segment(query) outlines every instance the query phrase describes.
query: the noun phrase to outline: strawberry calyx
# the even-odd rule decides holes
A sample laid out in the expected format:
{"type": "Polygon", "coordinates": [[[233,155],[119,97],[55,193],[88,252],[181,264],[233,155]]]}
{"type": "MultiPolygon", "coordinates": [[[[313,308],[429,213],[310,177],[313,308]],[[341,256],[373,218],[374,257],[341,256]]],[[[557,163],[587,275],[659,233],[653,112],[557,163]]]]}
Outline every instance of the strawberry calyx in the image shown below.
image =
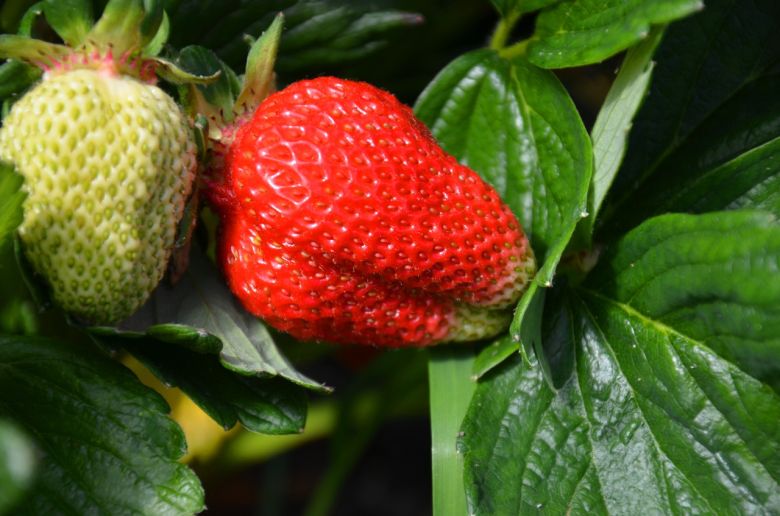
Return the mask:
{"type": "Polygon", "coordinates": [[[223,67],[216,72],[222,72],[217,83],[207,84],[192,82],[183,89],[184,107],[194,119],[200,118],[207,121],[202,131],[207,140],[208,152],[207,164],[200,178],[203,185],[202,192],[211,206],[222,215],[236,206],[233,190],[225,185],[225,161],[229,150],[239,131],[251,118],[257,108],[275,89],[275,78],[274,67],[284,22],[283,13],[278,13],[269,27],[257,40],[248,39],[250,46],[244,75],[240,79],[209,50],[198,47],[190,47],[183,49],[179,60],[193,64],[211,63],[223,67]]]}
{"type": "MultiPolygon", "coordinates": [[[[244,74],[239,80],[226,66],[220,80],[224,84],[206,85],[192,82],[185,92],[185,107],[193,117],[203,115],[209,122],[207,134],[211,144],[211,150],[217,162],[221,164],[221,158],[234,139],[238,129],[246,123],[263,100],[275,90],[275,78],[274,67],[284,22],[283,14],[279,13],[265,32],[256,40],[247,39],[251,45],[248,55],[244,74]]],[[[215,56],[204,49],[183,49],[182,54],[196,61],[210,61],[219,62],[215,56]]]]}
{"type": "Polygon", "coordinates": [[[20,58],[39,68],[47,75],[55,75],[79,69],[89,69],[97,71],[109,76],[125,75],[135,77],[143,82],[150,84],[157,84],[157,65],[153,60],[145,59],[127,52],[117,57],[111,47],[105,50],[85,46],[78,49],[71,49],[65,46],[46,43],[15,36],[0,36],[0,53],[8,57],[20,58]],[[35,41],[34,49],[38,50],[44,48],[49,51],[42,55],[38,52],[31,56],[23,50],[16,52],[10,50],[11,46],[24,47],[35,41]]]}
{"type": "Polygon", "coordinates": [[[123,75],[133,77],[145,83],[155,84],[158,76],[177,84],[214,82],[219,74],[200,76],[186,72],[173,63],[157,56],[167,38],[169,26],[165,15],[159,2],[151,2],[152,6],[147,9],[143,0],[110,0],[101,17],[88,31],[84,27],[90,23],[91,14],[55,1],[45,2],[43,8],[34,6],[28,14],[28,18],[44,15],[51,28],[60,36],[65,44],[57,44],[32,38],[26,29],[17,35],[0,35],[0,57],[20,60],[40,69],[48,76],[81,69],[95,70],[110,76],[123,75]]]}

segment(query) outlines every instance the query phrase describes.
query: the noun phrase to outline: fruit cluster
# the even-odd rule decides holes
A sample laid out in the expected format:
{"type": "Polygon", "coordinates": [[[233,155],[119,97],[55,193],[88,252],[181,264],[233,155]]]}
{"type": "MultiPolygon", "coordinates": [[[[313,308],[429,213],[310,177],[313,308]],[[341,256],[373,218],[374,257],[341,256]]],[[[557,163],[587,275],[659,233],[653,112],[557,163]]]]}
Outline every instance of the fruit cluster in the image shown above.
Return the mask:
{"type": "MultiPolygon", "coordinates": [[[[257,89],[251,72],[270,74],[280,27],[275,40],[256,43],[274,51],[251,51],[246,81],[255,96],[238,95],[235,118],[218,120],[212,150],[215,155],[203,179],[205,194],[221,217],[218,259],[232,290],[250,312],[300,339],[393,346],[423,346],[443,342],[472,340],[495,335],[507,326],[513,305],[536,270],[533,254],[516,218],[494,190],[475,173],[440,148],[425,126],[393,96],[368,84],[329,78],[298,82],[264,99],[268,84],[257,89]]],[[[166,270],[180,221],[198,169],[191,125],[181,108],[155,84],[149,71],[173,65],[142,55],[143,36],[106,40],[104,35],[139,29],[110,16],[99,22],[80,47],[73,48],[10,37],[0,40],[0,52],[45,65],[43,80],[13,106],[0,131],[0,158],[13,163],[24,178],[27,198],[19,234],[31,264],[51,288],[53,298],[66,310],[89,324],[112,324],[130,315],[146,301],[166,270]],[[117,23],[116,32],[106,31],[107,23],[117,23]]]]}

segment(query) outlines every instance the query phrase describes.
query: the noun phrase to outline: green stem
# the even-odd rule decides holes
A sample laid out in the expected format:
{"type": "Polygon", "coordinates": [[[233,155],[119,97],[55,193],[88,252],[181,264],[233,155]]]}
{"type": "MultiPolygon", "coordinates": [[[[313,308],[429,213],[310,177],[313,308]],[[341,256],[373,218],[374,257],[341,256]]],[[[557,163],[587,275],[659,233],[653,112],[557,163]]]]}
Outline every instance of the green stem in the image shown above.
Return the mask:
{"type": "Polygon", "coordinates": [[[508,47],[504,48],[500,51],[500,55],[505,58],[510,59],[520,56],[525,55],[530,39],[530,38],[518,42],[508,47]]]}
{"type": "Polygon", "coordinates": [[[430,405],[432,445],[433,516],[466,516],[468,512],[463,479],[463,457],[457,450],[457,440],[461,425],[476,385],[471,376],[475,356],[472,348],[444,348],[432,350],[429,365],[430,405]]]}
{"type": "Polygon", "coordinates": [[[515,25],[520,18],[520,14],[512,13],[500,20],[492,36],[490,44],[490,48],[499,51],[503,49],[506,45],[506,43],[515,25]]]}

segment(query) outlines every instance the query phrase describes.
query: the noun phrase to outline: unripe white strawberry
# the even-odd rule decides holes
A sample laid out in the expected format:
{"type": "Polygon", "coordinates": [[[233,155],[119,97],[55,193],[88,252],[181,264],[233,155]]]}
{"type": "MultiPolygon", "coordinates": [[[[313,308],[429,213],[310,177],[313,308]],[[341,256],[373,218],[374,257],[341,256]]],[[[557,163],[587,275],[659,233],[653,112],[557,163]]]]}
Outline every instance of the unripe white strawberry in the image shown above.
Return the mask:
{"type": "Polygon", "coordinates": [[[195,148],[186,119],[174,101],[156,86],[108,70],[76,69],[46,73],[40,83],[15,104],[0,130],[0,158],[13,163],[25,180],[26,200],[20,234],[29,262],[51,285],[53,297],[64,309],[91,323],[111,323],[131,314],[146,300],[163,275],[176,235],[176,227],[191,189],[196,165],[195,148]]]}
{"type": "Polygon", "coordinates": [[[26,197],[19,233],[28,261],[50,286],[53,299],[69,313],[90,324],[112,324],[130,315],[147,300],[164,274],[177,239],[177,230],[193,186],[197,166],[194,136],[187,118],[172,98],[156,86],[157,74],[179,84],[208,81],[216,78],[189,75],[170,62],[155,56],[167,35],[161,4],[135,0],[109,0],[100,19],[87,31],[83,23],[93,17],[88,4],[46,2],[43,9],[47,19],[66,45],[55,44],[15,35],[0,35],[0,57],[16,58],[43,69],[42,80],[13,105],[0,130],[0,160],[11,162],[23,177],[26,197]]]}

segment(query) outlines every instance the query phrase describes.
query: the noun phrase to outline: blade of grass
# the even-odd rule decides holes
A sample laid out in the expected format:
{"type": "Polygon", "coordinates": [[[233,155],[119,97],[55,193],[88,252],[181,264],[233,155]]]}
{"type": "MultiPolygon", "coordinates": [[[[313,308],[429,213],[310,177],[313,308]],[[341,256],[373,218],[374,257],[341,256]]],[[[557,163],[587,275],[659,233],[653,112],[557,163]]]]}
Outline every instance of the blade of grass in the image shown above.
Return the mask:
{"type": "Polygon", "coordinates": [[[461,425],[476,385],[471,376],[475,354],[472,348],[443,348],[431,350],[429,365],[430,409],[432,445],[433,516],[464,516],[468,514],[463,481],[463,458],[456,448],[456,444],[461,425]]]}

